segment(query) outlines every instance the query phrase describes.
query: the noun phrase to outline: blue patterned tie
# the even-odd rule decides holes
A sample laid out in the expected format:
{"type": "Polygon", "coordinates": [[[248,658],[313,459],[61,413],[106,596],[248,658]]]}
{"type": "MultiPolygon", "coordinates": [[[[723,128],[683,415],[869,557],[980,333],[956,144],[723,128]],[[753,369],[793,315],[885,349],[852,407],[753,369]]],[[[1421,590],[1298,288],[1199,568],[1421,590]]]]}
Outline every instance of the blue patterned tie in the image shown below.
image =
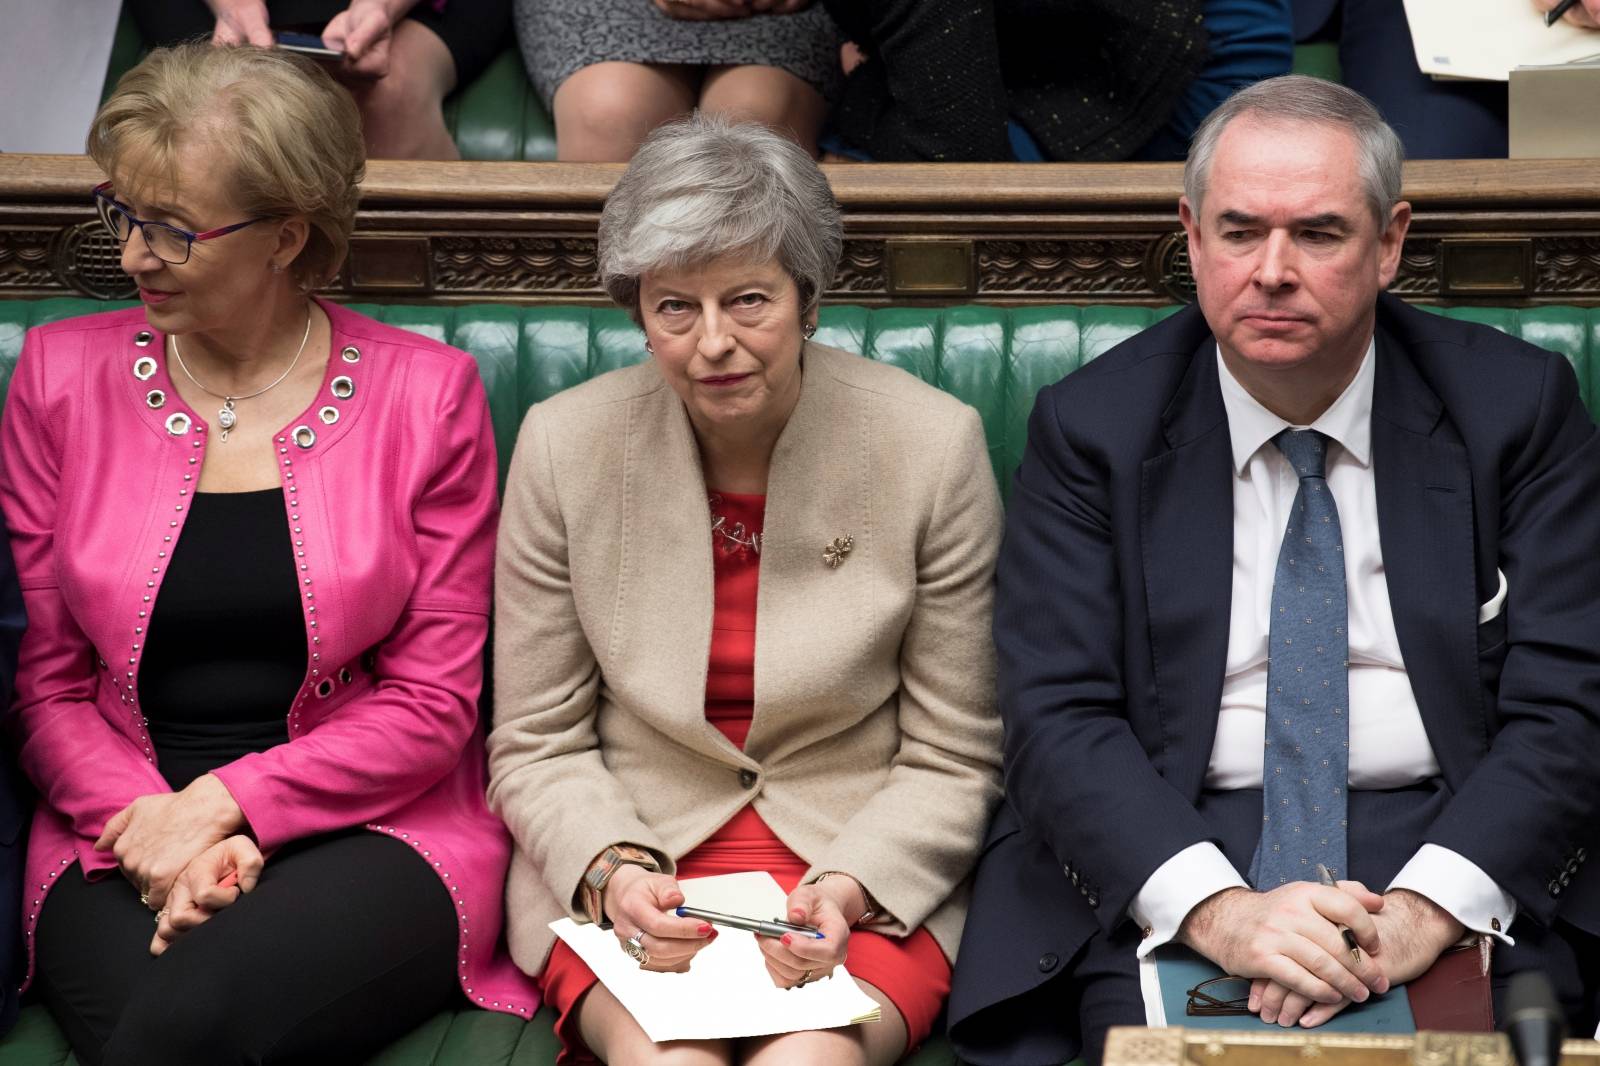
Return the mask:
{"type": "Polygon", "coordinates": [[[1316,880],[1316,864],[1324,864],[1337,878],[1346,876],[1346,794],[1348,761],[1347,606],[1343,547],[1337,509],[1325,478],[1326,437],[1315,431],[1284,430],[1273,440],[1299,476],[1299,487],[1285,531],[1274,579],[1269,640],[1264,761],[1264,811],[1262,833],[1251,868],[1251,882],[1262,892],[1296,880],[1316,880]]]}

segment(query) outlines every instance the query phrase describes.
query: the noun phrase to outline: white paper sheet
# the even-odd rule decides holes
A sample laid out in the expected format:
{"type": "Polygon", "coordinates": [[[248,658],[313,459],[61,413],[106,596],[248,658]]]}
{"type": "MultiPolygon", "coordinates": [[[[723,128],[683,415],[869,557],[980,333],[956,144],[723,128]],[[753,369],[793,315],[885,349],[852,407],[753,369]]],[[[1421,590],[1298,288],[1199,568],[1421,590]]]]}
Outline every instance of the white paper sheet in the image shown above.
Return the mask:
{"type": "MultiPolygon", "coordinates": [[[[653,1041],[736,1038],[804,1030],[840,1027],[879,1018],[879,1005],[864,993],[840,966],[832,976],[796,989],[778,989],[768,975],[754,935],[724,928],[716,940],[697,955],[688,974],[647,972],[620,949],[616,933],[563,918],[549,926],[588,966],[630,1012],[653,1041]]],[[[768,918],[782,915],[786,894],[769,874],[759,871],[680,881],[689,906],[751,917],[768,918]]]]}
{"type": "Polygon", "coordinates": [[[1564,21],[1546,28],[1542,14],[1524,0],[1403,0],[1419,68],[1436,78],[1508,81],[1511,70],[1517,66],[1571,63],[1600,54],[1600,31],[1584,30],[1564,21]]]}

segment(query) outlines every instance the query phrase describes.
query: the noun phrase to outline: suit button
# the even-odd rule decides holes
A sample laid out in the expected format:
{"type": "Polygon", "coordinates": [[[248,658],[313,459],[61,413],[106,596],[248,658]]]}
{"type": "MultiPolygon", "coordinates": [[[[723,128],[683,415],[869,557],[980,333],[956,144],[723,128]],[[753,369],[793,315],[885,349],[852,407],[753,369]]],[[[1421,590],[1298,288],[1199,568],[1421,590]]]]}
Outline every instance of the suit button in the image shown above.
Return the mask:
{"type": "Polygon", "coordinates": [[[1569,887],[1571,878],[1567,873],[1563,872],[1558,879],[1562,888],[1569,887]]]}
{"type": "Polygon", "coordinates": [[[1557,881],[1552,880],[1548,885],[1547,889],[1550,896],[1557,897],[1562,893],[1562,885],[1557,881]]]}
{"type": "Polygon", "coordinates": [[[1575,856],[1578,862],[1581,863],[1586,860],[1587,854],[1586,849],[1582,847],[1576,848],[1575,856]]]}
{"type": "Polygon", "coordinates": [[[1038,960],[1038,968],[1040,972],[1048,973],[1056,969],[1059,963],[1059,957],[1054,953],[1045,953],[1038,960]]]}
{"type": "Polygon", "coordinates": [[[755,771],[748,769],[742,769],[739,773],[739,779],[741,786],[746,789],[750,789],[754,788],[758,780],[758,776],[755,771]]]}
{"type": "Polygon", "coordinates": [[[1070,881],[1075,886],[1079,886],[1081,881],[1080,875],[1074,870],[1070,875],[1070,881]]]}
{"type": "Polygon", "coordinates": [[[1579,865],[1576,859],[1574,859],[1567,862],[1565,870],[1568,875],[1577,875],[1579,865]]]}
{"type": "Polygon", "coordinates": [[[1087,904],[1093,909],[1098,907],[1100,899],[1096,890],[1090,890],[1087,895],[1087,904]]]}

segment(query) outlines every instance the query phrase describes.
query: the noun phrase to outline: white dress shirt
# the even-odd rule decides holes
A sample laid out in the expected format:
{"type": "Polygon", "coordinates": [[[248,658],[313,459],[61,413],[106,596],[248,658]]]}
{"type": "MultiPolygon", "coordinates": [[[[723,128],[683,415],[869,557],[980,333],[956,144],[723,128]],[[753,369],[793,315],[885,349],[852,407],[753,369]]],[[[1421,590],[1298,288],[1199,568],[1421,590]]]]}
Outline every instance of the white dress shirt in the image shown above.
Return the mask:
{"type": "MultiPolygon", "coordinates": [[[[1350,386],[1310,427],[1294,427],[1254,400],[1216,355],[1233,456],[1234,545],[1230,631],[1216,735],[1204,785],[1217,790],[1262,788],[1271,600],[1279,550],[1300,480],[1271,439],[1286,428],[1315,429],[1329,438],[1325,477],[1338,509],[1346,571],[1348,615],[1349,789],[1389,789],[1415,784],[1440,774],[1410,685],[1395,630],[1381,550],[1370,432],[1375,356],[1372,343],[1350,386]]],[[[1476,865],[1452,850],[1425,843],[1387,887],[1411,889],[1433,900],[1469,929],[1503,938],[1516,913],[1516,902],[1476,865]]],[[[1170,940],[1192,907],[1223,888],[1248,886],[1215,845],[1204,842],[1185,849],[1159,867],[1135,897],[1129,911],[1146,932],[1139,956],[1170,940]]]]}

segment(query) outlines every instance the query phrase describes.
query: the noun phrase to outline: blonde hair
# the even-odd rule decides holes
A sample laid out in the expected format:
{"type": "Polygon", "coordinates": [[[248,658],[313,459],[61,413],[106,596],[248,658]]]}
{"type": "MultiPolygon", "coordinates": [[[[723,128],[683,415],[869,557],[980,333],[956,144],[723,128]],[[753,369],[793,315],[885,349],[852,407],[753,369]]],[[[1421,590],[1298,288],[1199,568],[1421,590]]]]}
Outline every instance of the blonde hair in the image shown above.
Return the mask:
{"type": "Polygon", "coordinates": [[[222,48],[195,41],[155,50],[123,77],[92,121],[86,151],[108,176],[132,156],[159,174],[176,176],[178,147],[197,138],[214,148],[232,195],[247,215],[281,218],[303,215],[311,226],[307,242],[288,269],[307,293],[333,279],[344,261],[353,229],[365,159],[359,113],[350,95],[312,61],[281,50],[246,46],[222,48]]]}

